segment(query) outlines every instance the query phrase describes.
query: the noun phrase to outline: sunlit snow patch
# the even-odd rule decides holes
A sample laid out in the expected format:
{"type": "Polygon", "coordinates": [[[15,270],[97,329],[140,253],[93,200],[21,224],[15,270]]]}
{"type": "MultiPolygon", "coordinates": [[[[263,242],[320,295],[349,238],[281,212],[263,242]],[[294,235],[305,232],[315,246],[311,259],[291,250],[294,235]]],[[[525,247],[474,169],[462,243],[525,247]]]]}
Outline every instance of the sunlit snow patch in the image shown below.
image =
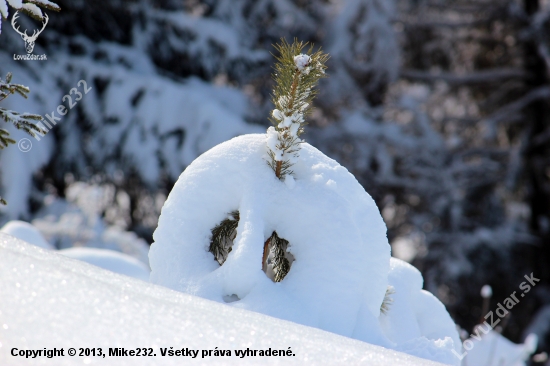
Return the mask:
{"type": "Polygon", "coordinates": [[[5,234],[0,235],[0,365],[79,365],[88,364],[105,366],[144,365],[218,364],[229,365],[272,364],[323,365],[371,365],[436,366],[433,362],[319,330],[195,297],[104,270],[25,243],[5,234]],[[11,356],[11,349],[30,350],[54,349],[64,348],[66,356],[69,348],[94,347],[109,353],[109,348],[122,347],[126,349],[153,348],[156,357],[66,357],[28,359],[11,356]],[[290,349],[295,356],[283,357],[235,357],[235,350],[290,349]],[[177,349],[188,348],[200,351],[195,361],[182,357],[162,357],[160,347],[177,349]],[[232,356],[202,358],[202,351],[216,349],[231,350],[232,356]]]}

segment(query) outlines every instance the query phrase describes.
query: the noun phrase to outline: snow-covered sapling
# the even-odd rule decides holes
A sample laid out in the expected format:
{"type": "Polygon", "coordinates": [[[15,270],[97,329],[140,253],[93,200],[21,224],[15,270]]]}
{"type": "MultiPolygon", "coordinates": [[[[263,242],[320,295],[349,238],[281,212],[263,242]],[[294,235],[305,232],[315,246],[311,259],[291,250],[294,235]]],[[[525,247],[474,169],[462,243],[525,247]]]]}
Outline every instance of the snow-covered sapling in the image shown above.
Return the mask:
{"type": "MultiPolygon", "coordinates": [[[[311,104],[316,93],[314,89],[320,78],[325,77],[325,63],[329,56],[321,51],[312,52],[314,46],[310,46],[306,54],[302,52],[307,43],[299,42],[295,39],[291,46],[283,38],[282,43],[274,46],[279,53],[275,67],[274,79],[276,84],[273,94],[273,102],[275,107],[269,120],[275,125],[267,130],[267,149],[269,157],[268,163],[280,180],[293,180],[291,168],[298,156],[301,141],[299,137],[304,129],[306,115],[311,111],[311,104]]],[[[262,259],[262,268],[269,278],[276,282],[282,281],[290,269],[291,262],[295,259],[287,250],[289,242],[273,231],[272,235],[265,241],[262,259]]],[[[236,237],[239,218],[239,211],[232,211],[229,216],[213,228],[209,249],[220,266],[224,263],[232,249],[233,242],[236,237]]]]}
{"type": "Polygon", "coordinates": [[[306,54],[301,52],[307,44],[296,40],[290,45],[283,39],[281,43],[274,47],[279,51],[279,56],[275,56],[277,60],[273,77],[276,83],[272,97],[275,107],[269,120],[275,125],[267,130],[268,137],[267,142],[269,158],[268,163],[280,180],[294,179],[288,176],[293,173],[291,168],[299,154],[301,140],[299,136],[304,132],[305,118],[311,111],[311,104],[317,92],[314,88],[320,79],[326,76],[325,71],[325,64],[329,56],[320,50],[313,52],[312,44],[306,54]]]}

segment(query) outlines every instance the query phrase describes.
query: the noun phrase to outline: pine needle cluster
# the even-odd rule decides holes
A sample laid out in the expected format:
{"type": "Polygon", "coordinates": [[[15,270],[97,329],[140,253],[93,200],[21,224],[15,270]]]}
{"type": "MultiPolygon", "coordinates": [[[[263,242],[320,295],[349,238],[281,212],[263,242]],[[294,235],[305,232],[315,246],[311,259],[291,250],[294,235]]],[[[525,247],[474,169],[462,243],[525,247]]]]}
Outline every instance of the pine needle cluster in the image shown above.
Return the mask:
{"type": "Polygon", "coordinates": [[[288,241],[279,237],[275,231],[266,241],[264,245],[264,251],[262,265],[263,270],[267,273],[270,268],[273,272],[273,282],[281,282],[289,272],[290,268],[290,262],[287,258],[287,250],[289,243],[288,241]]]}
{"type": "Polygon", "coordinates": [[[229,215],[229,217],[225,219],[211,230],[212,234],[209,250],[214,256],[217,262],[221,265],[226,261],[228,255],[232,250],[233,242],[237,234],[237,228],[240,217],[238,211],[232,211],[229,215]]]}
{"type": "MultiPolygon", "coordinates": [[[[48,132],[38,127],[35,123],[42,120],[42,116],[28,113],[21,113],[0,107],[0,119],[2,119],[8,123],[12,123],[18,129],[22,129],[30,135],[35,137],[35,133],[44,134],[48,132]]],[[[12,94],[18,94],[27,99],[30,92],[28,87],[18,84],[11,84],[12,74],[8,73],[4,82],[0,77],[0,102],[12,94]]],[[[9,132],[4,129],[0,129],[0,150],[6,147],[10,144],[14,144],[17,142],[9,137],[9,132]]]]}
{"type": "Polygon", "coordinates": [[[274,45],[280,56],[275,56],[277,61],[273,77],[276,85],[272,96],[272,100],[275,107],[269,119],[274,126],[269,128],[267,132],[268,138],[267,142],[269,158],[268,163],[279,179],[284,180],[287,175],[292,173],[291,168],[299,154],[301,140],[299,136],[304,132],[305,119],[311,112],[311,104],[318,91],[314,89],[320,79],[326,76],[325,71],[325,64],[329,56],[320,50],[313,52],[313,45],[310,45],[306,53],[301,53],[309,43],[298,42],[296,38],[291,46],[282,38],[281,44],[274,45]]]}
{"type": "MultiPolygon", "coordinates": [[[[272,234],[267,240],[264,245],[262,264],[262,270],[275,282],[279,282],[283,280],[289,271],[291,263],[288,259],[294,260],[291,254],[286,252],[290,242],[279,237],[274,230],[272,234]]],[[[209,249],[220,266],[223,265],[232,249],[233,243],[237,235],[237,229],[240,218],[239,211],[236,210],[229,213],[228,217],[222,221],[211,230],[211,237],[209,249]]]]}
{"type": "Polygon", "coordinates": [[[395,293],[395,290],[393,286],[388,286],[382,303],[380,309],[381,313],[383,314],[387,314],[393,301],[394,300],[390,296],[395,293]]]}

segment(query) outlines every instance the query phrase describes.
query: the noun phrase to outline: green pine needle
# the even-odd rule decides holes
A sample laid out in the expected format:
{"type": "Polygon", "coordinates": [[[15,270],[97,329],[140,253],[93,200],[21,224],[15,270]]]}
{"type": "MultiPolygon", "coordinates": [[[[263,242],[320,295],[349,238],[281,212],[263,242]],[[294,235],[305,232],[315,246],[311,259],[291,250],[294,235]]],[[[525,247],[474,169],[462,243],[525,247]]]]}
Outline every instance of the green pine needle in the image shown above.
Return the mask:
{"type": "MultiPolygon", "coordinates": [[[[289,244],[287,240],[280,238],[276,232],[274,231],[271,236],[266,242],[267,249],[271,255],[271,263],[269,263],[273,268],[274,278],[273,277],[274,282],[281,282],[286,276],[290,270],[290,263],[285,254],[289,244]]],[[[268,263],[264,263],[263,262],[263,266],[267,272],[268,263]]],[[[267,256],[263,259],[267,261],[267,256]]]]}
{"type": "Polygon", "coordinates": [[[277,62],[274,67],[275,71],[273,75],[275,86],[272,96],[272,101],[275,107],[270,120],[278,134],[277,139],[276,149],[282,152],[282,156],[276,156],[276,152],[269,148],[268,153],[270,158],[268,163],[279,179],[283,180],[285,176],[292,173],[291,168],[293,164],[292,159],[298,156],[302,140],[298,137],[304,132],[307,117],[311,112],[311,107],[313,100],[317,94],[316,86],[321,78],[326,77],[325,70],[325,64],[329,58],[328,54],[323,53],[321,49],[314,52],[314,46],[310,45],[307,51],[303,53],[308,43],[300,42],[296,39],[291,45],[283,38],[280,44],[274,45],[279,54],[276,58],[277,62]]]}
{"type": "Polygon", "coordinates": [[[395,293],[395,290],[393,286],[388,286],[382,303],[380,309],[381,313],[385,315],[387,314],[393,301],[393,300],[394,299],[389,296],[395,293]]]}
{"type": "MultiPolygon", "coordinates": [[[[42,116],[28,113],[21,113],[3,108],[0,108],[0,119],[1,119],[8,123],[12,123],[16,128],[24,131],[33,137],[35,137],[36,133],[44,135],[49,131],[44,130],[35,124],[35,121],[39,121],[43,120],[42,116]]],[[[0,77],[0,101],[4,100],[10,95],[17,93],[25,98],[28,98],[29,88],[23,85],[11,83],[13,75],[8,72],[4,82],[0,77]]],[[[9,138],[9,132],[3,129],[0,129],[0,150],[8,146],[8,145],[17,143],[13,139],[9,138]]]]}
{"type": "Polygon", "coordinates": [[[214,256],[215,260],[221,265],[226,261],[228,255],[232,250],[233,242],[238,232],[236,231],[240,217],[238,211],[233,211],[229,214],[229,218],[225,219],[211,230],[212,234],[209,250],[214,256]]]}

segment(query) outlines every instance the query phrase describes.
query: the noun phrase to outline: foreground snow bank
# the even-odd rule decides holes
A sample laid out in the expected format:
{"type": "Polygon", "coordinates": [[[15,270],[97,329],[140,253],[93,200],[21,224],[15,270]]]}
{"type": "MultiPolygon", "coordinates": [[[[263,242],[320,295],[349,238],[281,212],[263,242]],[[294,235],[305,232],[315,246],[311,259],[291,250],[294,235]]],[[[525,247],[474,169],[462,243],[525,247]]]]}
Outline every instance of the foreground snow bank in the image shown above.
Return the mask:
{"type": "Polygon", "coordinates": [[[142,364],[177,365],[187,362],[183,357],[162,357],[160,348],[201,350],[194,363],[243,364],[279,364],[283,363],[310,364],[427,365],[437,365],[436,363],[326,332],[241,309],[234,308],[116,274],[33,246],[7,235],[0,234],[0,365],[131,365],[142,364]],[[10,356],[12,349],[27,350],[54,349],[63,348],[66,356],[69,348],[101,347],[107,357],[66,357],[28,359],[10,356]],[[235,350],[257,349],[289,349],[296,355],[287,357],[235,357],[235,350]],[[127,349],[139,347],[153,348],[156,357],[108,357],[108,347],[123,347],[127,349]],[[232,356],[202,358],[202,350],[214,350],[216,346],[220,350],[232,350],[232,356]]]}

